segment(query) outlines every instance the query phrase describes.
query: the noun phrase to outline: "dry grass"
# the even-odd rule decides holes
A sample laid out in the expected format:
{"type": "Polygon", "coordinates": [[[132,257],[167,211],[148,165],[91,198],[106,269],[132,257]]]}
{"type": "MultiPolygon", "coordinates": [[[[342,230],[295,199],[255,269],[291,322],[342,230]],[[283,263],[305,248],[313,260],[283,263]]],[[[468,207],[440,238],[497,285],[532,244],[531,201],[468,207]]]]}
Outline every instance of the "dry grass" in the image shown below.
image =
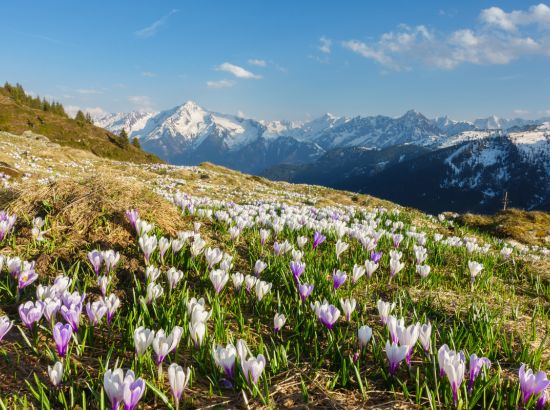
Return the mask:
{"type": "Polygon", "coordinates": [[[550,214],[538,211],[527,211],[516,209],[511,209],[497,213],[492,216],[484,215],[466,214],[459,216],[458,221],[463,224],[483,232],[502,238],[515,240],[519,242],[534,245],[544,245],[546,241],[545,238],[550,236],[550,214]]]}

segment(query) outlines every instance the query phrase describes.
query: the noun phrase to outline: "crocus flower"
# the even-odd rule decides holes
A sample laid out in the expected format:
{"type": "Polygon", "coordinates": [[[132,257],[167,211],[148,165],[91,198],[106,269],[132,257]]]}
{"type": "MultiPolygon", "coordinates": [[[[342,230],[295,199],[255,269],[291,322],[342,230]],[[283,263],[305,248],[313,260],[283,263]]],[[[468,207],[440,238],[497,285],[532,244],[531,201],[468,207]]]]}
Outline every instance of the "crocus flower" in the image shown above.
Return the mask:
{"type": "Polygon", "coordinates": [[[375,264],[379,264],[380,261],[382,257],[383,253],[384,252],[378,252],[372,251],[371,254],[371,261],[375,263],[375,264]]]}
{"type": "Polygon", "coordinates": [[[398,259],[394,258],[392,258],[391,257],[389,267],[390,265],[390,278],[392,278],[400,271],[404,268],[405,264],[398,259]]]}
{"type": "Polygon", "coordinates": [[[356,307],[356,300],[352,298],[353,299],[340,299],[340,305],[347,321],[351,321],[351,315],[355,309],[356,307]]]}
{"type": "Polygon", "coordinates": [[[128,370],[123,383],[123,396],[124,410],[134,410],[142,397],[145,391],[146,386],[144,381],[141,377],[136,379],[132,370],[128,370]]]}
{"type": "Polygon", "coordinates": [[[339,270],[338,270],[333,273],[333,287],[335,290],[339,288],[344,283],[347,278],[347,276],[346,272],[343,272],[339,270]]]}
{"type": "Polygon", "coordinates": [[[246,380],[250,385],[254,384],[255,385],[257,384],[259,379],[265,368],[266,362],[265,358],[261,353],[256,357],[251,357],[241,362],[241,367],[246,380]]]}
{"type": "Polygon", "coordinates": [[[88,302],[86,305],[86,312],[91,324],[94,326],[98,324],[101,320],[103,316],[107,313],[107,307],[101,299],[92,303],[88,302]]]}
{"type": "Polygon", "coordinates": [[[169,283],[170,289],[175,289],[177,285],[183,278],[183,272],[180,270],[176,270],[176,268],[172,267],[166,272],[168,283],[169,283]]]}
{"type": "Polygon", "coordinates": [[[11,328],[13,326],[13,322],[10,321],[8,316],[1,316],[0,319],[0,341],[1,341],[11,328]]]}
{"type": "Polygon", "coordinates": [[[409,347],[408,345],[401,345],[401,346],[394,342],[390,343],[389,341],[386,341],[386,353],[389,363],[389,369],[390,375],[394,376],[397,372],[397,370],[402,360],[406,358],[409,347]]]}
{"type": "Polygon", "coordinates": [[[63,317],[71,326],[74,332],[78,332],[78,331],[82,309],[82,303],[72,304],[68,307],[65,305],[61,306],[60,312],[63,317]]]}
{"type": "Polygon", "coordinates": [[[483,265],[475,261],[470,261],[468,262],[468,266],[471,276],[472,283],[474,281],[476,276],[480,273],[483,268],[483,265]]]}
{"type": "Polygon", "coordinates": [[[297,244],[300,249],[302,249],[304,247],[308,240],[307,237],[303,236],[299,236],[297,239],[297,244]]]}
{"type": "Polygon", "coordinates": [[[359,345],[361,349],[365,347],[366,347],[372,336],[372,328],[371,328],[367,325],[362,325],[358,330],[358,335],[359,345]]]}
{"type": "Polygon", "coordinates": [[[216,294],[219,294],[229,279],[229,274],[226,272],[222,270],[218,269],[214,270],[211,270],[209,274],[210,281],[211,281],[214,287],[216,294]]]}
{"type": "Polygon", "coordinates": [[[64,325],[58,322],[54,326],[52,330],[52,335],[55,342],[58,355],[60,358],[64,358],[66,355],[69,343],[73,333],[73,330],[69,324],[64,325]]]}
{"type": "Polygon", "coordinates": [[[276,313],[274,317],[274,330],[275,332],[279,332],[280,330],[284,325],[286,321],[286,318],[284,314],[282,314],[276,313]]]}
{"type": "Polygon", "coordinates": [[[137,210],[135,209],[130,209],[125,212],[125,214],[130,224],[133,228],[137,230],[137,226],[136,223],[139,218],[139,214],[137,210]]]}
{"type": "Polygon", "coordinates": [[[103,255],[101,251],[97,250],[92,250],[92,251],[88,253],[88,258],[93,268],[94,272],[98,275],[103,261],[103,255]]]}
{"type": "Polygon", "coordinates": [[[416,271],[422,278],[426,278],[430,272],[431,270],[430,266],[428,265],[417,265],[416,267],[416,271]]]}
{"type": "Polygon", "coordinates": [[[174,399],[176,409],[178,409],[180,400],[184,390],[188,383],[190,379],[191,371],[189,367],[184,371],[182,367],[175,363],[172,363],[168,369],[168,376],[169,382],[174,399]]]}
{"type": "Polygon", "coordinates": [[[119,308],[120,304],[120,299],[113,293],[108,296],[108,297],[102,299],[104,303],[107,308],[107,322],[110,324],[112,320],[117,309],[119,308]]]}
{"type": "Polygon", "coordinates": [[[239,291],[241,288],[244,281],[244,276],[242,273],[238,272],[232,274],[231,277],[235,290],[239,291]]]}
{"type": "Polygon", "coordinates": [[[61,362],[57,361],[53,366],[48,365],[48,374],[50,381],[54,387],[57,387],[61,382],[63,375],[63,365],[61,362]]]}
{"type": "Polygon", "coordinates": [[[388,317],[387,322],[387,326],[392,342],[398,343],[399,342],[399,338],[400,332],[398,331],[402,329],[405,327],[404,322],[404,318],[397,319],[395,316],[392,315],[388,317]]]}
{"type": "Polygon", "coordinates": [[[254,271],[254,273],[257,277],[266,269],[267,265],[268,264],[260,260],[257,260],[255,263],[253,271],[254,271]]]}
{"type": "Polygon", "coordinates": [[[290,269],[292,273],[295,283],[298,283],[301,276],[305,269],[306,264],[298,261],[293,261],[291,262],[290,263],[290,269]]]}
{"type": "Polygon", "coordinates": [[[322,305],[316,302],[315,308],[315,312],[318,319],[327,329],[331,330],[338,319],[340,315],[340,311],[334,305],[330,304],[325,300],[322,305]]]}
{"type": "Polygon", "coordinates": [[[537,399],[536,409],[539,410],[544,410],[545,406],[548,401],[550,401],[550,394],[547,388],[540,394],[538,401],[537,399]]]}
{"type": "Polygon", "coordinates": [[[298,286],[298,290],[302,301],[303,303],[312,292],[314,288],[314,284],[310,284],[304,283],[305,284],[299,284],[298,286]]]}
{"type": "Polygon", "coordinates": [[[162,260],[164,260],[164,256],[167,250],[170,249],[171,245],[171,243],[169,239],[165,237],[161,237],[159,241],[158,242],[158,246],[161,259],[162,260]]]}
{"type": "Polygon", "coordinates": [[[215,265],[221,261],[223,256],[223,252],[218,248],[208,248],[204,251],[204,255],[209,269],[210,269],[215,265]]]}
{"type": "Polygon", "coordinates": [[[43,314],[44,309],[44,305],[42,301],[37,301],[34,303],[31,301],[29,301],[20,305],[18,309],[20,317],[23,323],[31,330],[33,329],[34,323],[38,322],[41,318],[43,314]]]}
{"type": "Polygon", "coordinates": [[[409,366],[414,349],[415,346],[419,337],[420,328],[420,324],[416,323],[407,327],[397,327],[398,338],[401,345],[406,345],[410,347],[407,352],[406,361],[409,366]]]}
{"type": "Polygon", "coordinates": [[[159,278],[161,273],[160,269],[152,265],[148,265],[150,266],[147,266],[145,271],[145,275],[149,283],[150,282],[154,282],[159,278]]]}
{"type": "Polygon", "coordinates": [[[139,239],[138,242],[144,254],[145,263],[148,265],[151,256],[157,247],[158,243],[157,237],[155,235],[149,236],[147,234],[143,234],[139,239]]]}
{"type": "Polygon", "coordinates": [[[365,263],[366,272],[368,277],[371,277],[374,272],[375,272],[379,265],[375,262],[370,260],[367,260],[365,263]]]}
{"type": "Polygon", "coordinates": [[[189,332],[192,340],[193,340],[195,347],[197,347],[201,346],[205,336],[206,330],[206,326],[205,322],[201,321],[192,321],[190,322],[189,323],[189,332]]]}
{"type": "Polygon", "coordinates": [[[138,357],[142,356],[149,346],[152,344],[155,337],[155,332],[142,326],[136,328],[133,335],[136,353],[138,357]]]}
{"type": "Polygon", "coordinates": [[[473,391],[473,387],[475,380],[481,371],[483,367],[490,368],[491,366],[491,362],[488,358],[484,357],[479,357],[475,354],[470,355],[469,370],[469,375],[468,390],[470,393],[473,391]]]}
{"type": "Polygon", "coordinates": [[[336,258],[339,259],[341,254],[346,251],[349,247],[349,244],[343,241],[339,240],[338,240],[335,245],[336,258]]]}
{"type": "Polygon", "coordinates": [[[458,401],[458,396],[460,388],[464,378],[465,368],[465,363],[463,357],[459,354],[454,355],[450,355],[446,357],[443,363],[443,369],[451,385],[453,393],[453,398],[455,403],[459,402],[458,401]]]}
{"type": "Polygon", "coordinates": [[[111,406],[111,410],[118,410],[119,406],[122,401],[124,397],[124,373],[122,369],[115,369],[113,370],[109,369],[105,372],[103,381],[104,389],[110,401],[111,406]]]}
{"type": "Polygon", "coordinates": [[[428,322],[427,324],[423,324],[420,328],[419,337],[420,342],[423,347],[425,352],[428,353],[430,352],[431,342],[431,337],[432,327],[431,323],[428,322]]]}
{"type": "Polygon", "coordinates": [[[352,283],[355,284],[356,284],[359,279],[365,274],[366,270],[366,268],[355,264],[353,268],[352,275],[352,283]]]}
{"type": "Polygon", "coordinates": [[[378,310],[381,322],[385,325],[391,312],[395,307],[395,303],[391,303],[382,301],[383,300],[378,300],[377,305],[378,310]]]}
{"type": "Polygon", "coordinates": [[[272,284],[261,280],[257,280],[255,284],[255,290],[258,302],[259,301],[261,301],[265,295],[269,293],[272,287],[272,284]]]}
{"type": "Polygon", "coordinates": [[[147,305],[151,303],[162,296],[164,292],[162,286],[153,282],[150,282],[147,287],[146,297],[145,301],[147,305]]]}
{"type": "Polygon", "coordinates": [[[4,211],[0,211],[0,241],[1,241],[8,236],[8,235],[12,230],[16,221],[16,217],[15,215],[11,215],[4,211]]]}
{"type": "Polygon", "coordinates": [[[114,270],[120,259],[120,255],[119,252],[115,252],[114,250],[107,250],[102,253],[104,264],[105,262],[105,272],[108,274],[114,270]]]}
{"type": "Polygon", "coordinates": [[[110,277],[109,276],[101,275],[103,276],[99,276],[97,280],[98,286],[100,289],[102,295],[105,296],[107,292],[110,281],[110,277]]]}
{"type": "Polygon", "coordinates": [[[171,333],[166,337],[164,330],[160,329],[156,333],[152,343],[153,349],[156,354],[156,363],[161,364],[167,355],[175,349],[179,343],[181,336],[183,332],[183,327],[175,326],[171,333]]]}
{"type": "Polygon", "coordinates": [[[320,232],[316,231],[314,234],[313,241],[313,249],[315,249],[326,240],[326,236],[322,235],[320,232]]]}
{"type": "Polygon", "coordinates": [[[53,321],[61,307],[61,302],[60,300],[56,298],[56,299],[47,298],[43,301],[44,311],[43,309],[43,314],[47,321],[53,324],[53,321]]]}
{"type": "Polygon", "coordinates": [[[230,343],[225,347],[218,345],[213,352],[213,356],[216,364],[223,370],[227,379],[233,380],[235,375],[235,362],[237,354],[235,347],[230,343]]]}
{"type": "Polygon", "coordinates": [[[22,289],[26,287],[35,281],[38,277],[38,276],[34,269],[35,262],[30,262],[24,261],[20,272],[18,276],[18,289],[22,289]]]}
{"type": "Polygon", "coordinates": [[[270,235],[270,231],[268,230],[261,229],[260,232],[260,241],[262,246],[266,244],[265,243],[269,237],[270,235]]]}
{"type": "Polygon", "coordinates": [[[400,244],[403,239],[404,238],[402,234],[394,234],[392,237],[394,247],[397,248],[398,248],[400,244]]]}
{"type": "Polygon", "coordinates": [[[535,396],[543,392],[550,384],[550,380],[548,380],[546,375],[544,371],[540,371],[535,374],[530,368],[525,372],[526,365],[523,363],[519,370],[519,380],[523,403],[526,404],[532,396],[535,396]]]}

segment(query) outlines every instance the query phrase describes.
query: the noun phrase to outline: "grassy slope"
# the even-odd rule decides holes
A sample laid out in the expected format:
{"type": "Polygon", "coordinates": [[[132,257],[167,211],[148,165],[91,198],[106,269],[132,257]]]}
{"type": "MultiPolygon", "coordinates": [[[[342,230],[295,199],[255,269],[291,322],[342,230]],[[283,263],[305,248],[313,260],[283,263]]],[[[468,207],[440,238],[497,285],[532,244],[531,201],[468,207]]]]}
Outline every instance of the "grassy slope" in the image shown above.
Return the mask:
{"type": "Polygon", "coordinates": [[[130,144],[123,148],[117,144],[115,135],[103,129],[90,124],[79,125],[75,120],[28,107],[17,103],[6,95],[0,87],[0,131],[5,131],[16,134],[21,134],[28,131],[46,136],[51,141],[66,146],[88,150],[98,156],[118,160],[142,163],[151,162],[162,162],[159,158],[154,155],[138,149],[130,144]]]}
{"type": "MultiPolygon", "coordinates": [[[[143,260],[124,216],[125,209],[136,207],[144,219],[153,222],[162,234],[174,237],[176,230],[191,230],[194,217],[181,215],[170,203],[153,192],[159,188],[243,203],[260,199],[315,207],[348,205],[395,208],[394,204],[364,195],[359,195],[313,186],[278,183],[208,164],[197,167],[179,168],[162,165],[120,164],[96,157],[87,152],[0,133],[0,161],[32,174],[28,181],[17,179],[11,188],[0,190],[0,209],[7,209],[18,214],[17,240],[1,252],[36,261],[41,283],[48,283],[63,270],[78,279],[78,289],[86,284],[91,300],[98,298],[95,278],[84,265],[87,251],[96,248],[118,250],[123,256],[112,287],[122,300],[122,312],[127,312],[133,304],[133,276],[143,278],[143,260]],[[30,221],[35,215],[47,218],[49,231],[46,243],[36,245],[30,238],[30,221]],[[38,182],[57,173],[56,181],[46,185],[38,182]]],[[[402,314],[414,311],[418,318],[428,317],[446,332],[437,335],[438,342],[449,342],[449,327],[456,333],[457,341],[470,352],[493,354],[503,366],[503,377],[496,386],[516,386],[512,370],[518,361],[539,362],[545,370],[549,352],[546,348],[540,355],[541,344],[548,336],[550,283],[536,276],[549,267],[519,260],[503,262],[496,257],[486,257],[487,274],[479,284],[484,288],[472,294],[463,275],[468,257],[462,250],[430,249],[430,262],[435,269],[429,282],[419,282],[412,272],[404,273],[391,284],[382,276],[364,281],[353,291],[361,308],[350,328],[350,340],[358,324],[367,323],[375,328],[377,342],[383,341],[384,329],[377,324],[375,304],[378,297],[397,300],[402,314]]],[[[271,376],[269,385],[272,403],[277,407],[359,408],[416,408],[413,378],[403,368],[399,378],[408,381],[409,397],[403,394],[401,385],[383,380],[383,354],[380,342],[363,360],[360,369],[369,385],[367,405],[363,402],[355,380],[343,385],[338,364],[353,352],[346,350],[343,358],[333,354],[316,364],[308,361],[298,362],[295,353],[289,349],[288,369],[271,376]],[[309,402],[305,402],[303,389],[307,389],[309,402]]],[[[16,392],[34,402],[27,387],[20,380],[35,372],[48,387],[46,368],[52,361],[47,348],[35,354],[27,347],[18,330],[14,328],[0,347],[6,352],[0,363],[0,397],[9,397],[16,392]]],[[[97,344],[78,359],[72,379],[77,390],[90,394],[83,382],[87,378],[97,392],[101,383],[97,359],[107,357],[110,344],[116,344],[118,357],[131,365],[133,346],[124,320],[118,320],[111,331],[104,327],[95,334],[97,344]]],[[[233,249],[226,229],[220,223],[204,221],[201,233],[211,247],[217,246],[235,254],[236,270],[247,273],[258,256],[270,262],[270,270],[282,276],[288,269],[287,261],[280,261],[257,247],[257,233],[246,234],[233,249]]],[[[193,347],[182,342],[178,362],[195,366],[196,372],[192,387],[184,393],[193,406],[203,407],[217,402],[222,407],[245,406],[238,392],[216,389],[211,393],[204,372],[197,364],[193,347]]],[[[439,224],[418,211],[400,207],[401,219],[431,233],[476,237],[497,247],[495,237],[467,225],[439,224]]],[[[245,298],[243,302],[249,339],[262,340],[270,347],[271,310],[255,307],[245,298]],[[257,314],[261,320],[251,320],[257,314]]],[[[147,326],[171,328],[165,321],[173,307],[178,311],[177,321],[185,316],[180,293],[172,301],[158,306],[157,316],[164,322],[147,326]]],[[[198,275],[188,282],[191,295],[199,296],[212,289],[207,279],[198,275]]],[[[0,308],[19,323],[15,304],[0,294],[0,308]]],[[[162,408],[149,389],[143,408],[162,408]]],[[[334,238],[330,238],[321,259],[332,260],[334,238]]],[[[229,283],[221,301],[223,307],[231,306],[232,294],[229,283]]],[[[318,264],[319,256],[308,254],[305,261],[313,268],[318,264]]],[[[351,263],[352,255],[361,255],[361,250],[355,247],[346,254],[345,263],[351,263]]],[[[227,330],[237,336],[234,318],[228,315],[227,330]]],[[[140,373],[154,383],[154,367],[140,373]]],[[[328,349],[321,330],[315,345],[328,349]]],[[[23,301],[33,298],[34,285],[23,294],[23,301]]],[[[290,333],[293,347],[299,337],[290,333]]],[[[424,360],[417,348],[416,360],[424,360]]],[[[50,337],[42,341],[51,347],[50,337]]],[[[250,345],[257,352],[259,342],[250,345]]],[[[256,399],[251,403],[256,408],[260,401],[256,399]]],[[[169,395],[166,382],[162,390],[169,395]]],[[[386,253],[390,247],[388,243],[383,246],[386,253]]],[[[428,406],[423,398],[420,406],[428,406]]],[[[289,327],[294,325],[290,314],[289,327]]],[[[337,328],[348,329],[344,323],[337,328]]]]}

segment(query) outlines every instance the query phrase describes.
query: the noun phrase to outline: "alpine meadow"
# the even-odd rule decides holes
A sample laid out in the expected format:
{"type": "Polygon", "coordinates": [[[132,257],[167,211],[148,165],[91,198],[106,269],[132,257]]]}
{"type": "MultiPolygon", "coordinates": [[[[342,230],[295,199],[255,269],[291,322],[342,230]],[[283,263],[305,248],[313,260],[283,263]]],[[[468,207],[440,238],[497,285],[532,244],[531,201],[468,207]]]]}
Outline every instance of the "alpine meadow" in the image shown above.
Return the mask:
{"type": "Polygon", "coordinates": [[[515,1],[337,2],[174,1],[150,2],[27,2],[1,4],[0,42],[5,57],[0,65],[0,281],[0,409],[127,410],[176,409],[550,409],[550,145],[550,4],[515,1]]]}

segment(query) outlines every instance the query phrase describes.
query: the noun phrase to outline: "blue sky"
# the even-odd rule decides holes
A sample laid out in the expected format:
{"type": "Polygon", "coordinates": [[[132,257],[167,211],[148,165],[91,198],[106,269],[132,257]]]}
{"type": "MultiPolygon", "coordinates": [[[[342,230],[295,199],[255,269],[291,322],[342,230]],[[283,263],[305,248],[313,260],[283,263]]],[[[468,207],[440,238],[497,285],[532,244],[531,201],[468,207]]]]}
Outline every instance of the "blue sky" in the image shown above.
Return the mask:
{"type": "Polygon", "coordinates": [[[3,55],[0,64],[0,81],[20,82],[33,93],[56,98],[67,106],[101,111],[162,110],[192,99],[208,109],[263,119],[304,119],[328,112],[340,115],[360,115],[382,114],[396,116],[413,107],[431,117],[446,114],[457,119],[468,119],[495,114],[500,116],[532,118],[550,114],[550,4],[522,1],[388,1],[380,2],[358,1],[107,1],[82,2],[68,1],[22,1],[0,3],[0,46],[3,55]]]}

